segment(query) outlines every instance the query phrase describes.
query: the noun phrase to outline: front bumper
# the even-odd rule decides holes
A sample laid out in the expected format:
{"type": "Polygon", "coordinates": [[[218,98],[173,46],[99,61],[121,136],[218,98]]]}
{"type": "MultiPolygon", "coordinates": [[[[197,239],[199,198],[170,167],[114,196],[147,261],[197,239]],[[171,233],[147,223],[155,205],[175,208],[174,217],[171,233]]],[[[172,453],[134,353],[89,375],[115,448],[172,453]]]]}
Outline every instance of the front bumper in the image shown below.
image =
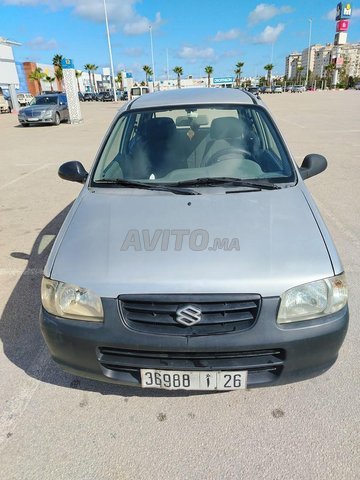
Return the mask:
{"type": "Polygon", "coordinates": [[[53,117],[42,118],[40,117],[35,119],[30,117],[18,117],[19,123],[24,124],[53,124],[55,120],[54,119],[53,117]]]}
{"type": "Polygon", "coordinates": [[[140,386],[140,368],[147,368],[177,370],[248,370],[248,387],[256,387],[285,384],[313,377],[326,371],[336,360],[347,331],[349,314],[347,306],[337,313],[321,319],[281,327],[275,322],[279,298],[265,298],[262,302],[261,312],[254,326],[242,332],[203,336],[167,335],[136,332],[128,328],[121,319],[117,299],[103,299],[105,319],[103,324],[62,319],[53,316],[42,309],[40,313],[41,330],[50,351],[52,358],[66,370],[78,375],[98,380],[133,386],[140,386]]]}

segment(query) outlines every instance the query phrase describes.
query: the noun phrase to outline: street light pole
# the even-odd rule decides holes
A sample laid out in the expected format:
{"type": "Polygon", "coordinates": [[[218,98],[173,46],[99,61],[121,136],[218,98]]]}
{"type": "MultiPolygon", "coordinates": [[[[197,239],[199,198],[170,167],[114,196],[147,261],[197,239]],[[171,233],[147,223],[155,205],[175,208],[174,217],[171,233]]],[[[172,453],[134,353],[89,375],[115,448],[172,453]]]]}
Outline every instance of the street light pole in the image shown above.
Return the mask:
{"type": "Polygon", "coordinates": [[[312,20],[313,19],[309,18],[310,25],[309,26],[309,34],[308,51],[307,66],[306,75],[306,79],[305,86],[307,86],[309,77],[310,59],[311,52],[310,51],[311,42],[312,26],[312,20]]]}
{"type": "Polygon", "coordinates": [[[117,102],[116,90],[115,79],[113,61],[111,45],[109,28],[107,11],[106,0],[103,0],[104,8],[105,19],[107,34],[108,45],[110,61],[111,70],[112,82],[113,93],[114,97],[114,101],[117,102]]]}
{"type": "Polygon", "coordinates": [[[152,80],[153,85],[153,92],[155,88],[155,74],[154,57],[153,43],[152,32],[152,27],[150,24],[149,28],[150,36],[151,49],[152,65],[153,77],[152,75],[153,81],[152,80]]]}

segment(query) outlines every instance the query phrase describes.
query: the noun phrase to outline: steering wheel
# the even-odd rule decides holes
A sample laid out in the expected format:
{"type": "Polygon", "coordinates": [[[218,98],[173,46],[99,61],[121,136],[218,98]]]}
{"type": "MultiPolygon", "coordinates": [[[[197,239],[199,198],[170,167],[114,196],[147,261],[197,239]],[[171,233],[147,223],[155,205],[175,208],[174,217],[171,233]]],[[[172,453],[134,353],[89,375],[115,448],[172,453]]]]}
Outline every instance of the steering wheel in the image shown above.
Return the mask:
{"type": "Polygon", "coordinates": [[[204,164],[205,167],[224,161],[236,158],[240,155],[244,156],[251,157],[251,153],[248,150],[240,148],[234,147],[228,147],[223,149],[216,152],[207,159],[206,160],[204,164]]]}

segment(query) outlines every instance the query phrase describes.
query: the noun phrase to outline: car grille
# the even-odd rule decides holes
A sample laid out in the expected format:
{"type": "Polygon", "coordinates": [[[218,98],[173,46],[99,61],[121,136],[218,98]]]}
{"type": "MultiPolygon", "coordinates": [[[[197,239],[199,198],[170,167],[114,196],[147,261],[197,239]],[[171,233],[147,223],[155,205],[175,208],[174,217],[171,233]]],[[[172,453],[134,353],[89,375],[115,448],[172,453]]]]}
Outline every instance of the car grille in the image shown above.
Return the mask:
{"type": "Polygon", "coordinates": [[[119,296],[119,302],[120,310],[125,324],[130,328],[140,332],[157,334],[190,336],[224,334],[247,330],[255,324],[261,305],[261,297],[257,295],[214,295],[210,294],[204,295],[137,295],[119,296]],[[189,305],[201,310],[202,314],[200,322],[192,326],[185,326],[177,321],[177,311],[189,305]]]}
{"type": "Polygon", "coordinates": [[[198,371],[221,370],[248,371],[248,386],[271,384],[279,377],[283,368],[285,357],[285,351],[281,349],[273,349],[237,352],[223,352],[219,353],[207,352],[200,353],[184,352],[170,352],[138,351],[108,347],[99,347],[96,353],[104,374],[113,379],[117,379],[117,372],[127,372],[140,382],[140,369],[144,368],[151,369],[198,371]]]}

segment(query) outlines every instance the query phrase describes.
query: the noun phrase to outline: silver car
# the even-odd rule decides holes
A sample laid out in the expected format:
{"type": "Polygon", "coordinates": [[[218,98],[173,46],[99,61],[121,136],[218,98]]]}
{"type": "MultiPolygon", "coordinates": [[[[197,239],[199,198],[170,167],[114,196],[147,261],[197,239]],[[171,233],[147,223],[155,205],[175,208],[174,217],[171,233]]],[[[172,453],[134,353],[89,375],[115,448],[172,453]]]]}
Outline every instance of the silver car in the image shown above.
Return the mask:
{"type": "Polygon", "coordinates": [[[335,362],[348,327],[347,285],[342,265],[328,231],[303,181],[323,171],[327,165],[326,158],[316,154],[307,155],[299,169],[266,107],[252,94],[235,89],[184,89],[145,95],[124,105],[115,118],[103,142],[90,173],[77,161],[63,164],[58,171],[61,178],[83,184],[82,191],[72,207],[58,235],[44,271],[41,290],[42,306],[40,317],[42,332],[54,360],[70,372],[99,380],[146,388],[197,390],[228,390],[285,384],[321,374],[335,362]]]}
{"type": "Polygon", "coordinates": [[[25,127],[34,124],[47,124],[58,125],[62,122],[69,121],[69,113],[66,94],[48,94],[34,97],[29,106],[20,109],[18,115],[18,119],[21,125],[25,127]]]}

